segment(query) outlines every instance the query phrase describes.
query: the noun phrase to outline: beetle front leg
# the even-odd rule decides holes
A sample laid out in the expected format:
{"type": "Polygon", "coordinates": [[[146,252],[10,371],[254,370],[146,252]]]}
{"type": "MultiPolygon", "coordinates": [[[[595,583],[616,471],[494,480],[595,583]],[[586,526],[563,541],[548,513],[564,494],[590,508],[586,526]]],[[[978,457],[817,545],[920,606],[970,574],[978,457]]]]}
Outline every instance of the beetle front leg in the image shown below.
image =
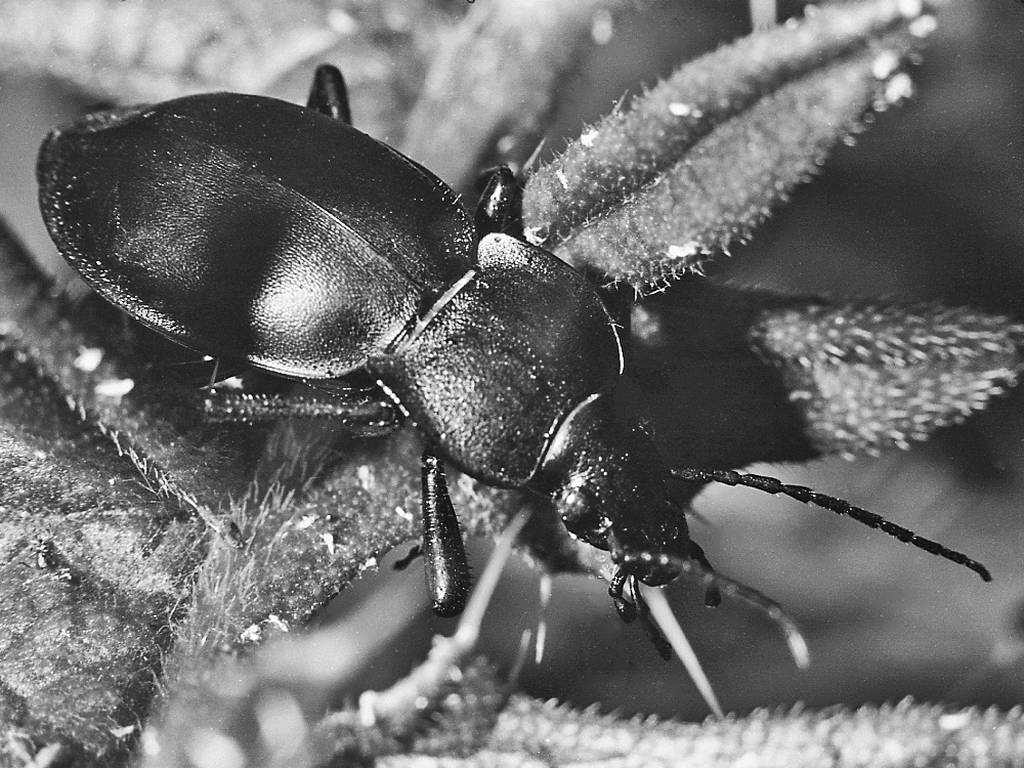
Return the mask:
{"type": "Polygon", "coordinates": [[[330,399],[321,400],[299,395],[278,395],[258,393],[225,392],[214,390],[204,395],[202,404],[205,417],[212,422],[245,422],[254,423],[279,420],[285,418],[326,418],[350,434],[365,437],[374,437],[390,434],[400,425],[401,419],[391,402],[359,390],[346,396],[339,391],[332,391],[330,399]]]}
{"type": "Polygon", "coordinates": [[[421,459],[422,475],[422,496],[423,538],[421,551],[424,561],[426,581],[431,597],[433,610],[438,616],[448,617],[458,615],[464,609],[470,589],[470,579],[469,568],[458,520],[451,501],[441,460],[429,447],[424,452],[421,459]]]}
{"type": "Polygon", "coordinates": [[[345,81],[340,71],[335,66],[325,64],[318,67],[315,72],[313,81],[307,102],[307,109],[314,110],[351,125],[352,121],[345,81]]]}

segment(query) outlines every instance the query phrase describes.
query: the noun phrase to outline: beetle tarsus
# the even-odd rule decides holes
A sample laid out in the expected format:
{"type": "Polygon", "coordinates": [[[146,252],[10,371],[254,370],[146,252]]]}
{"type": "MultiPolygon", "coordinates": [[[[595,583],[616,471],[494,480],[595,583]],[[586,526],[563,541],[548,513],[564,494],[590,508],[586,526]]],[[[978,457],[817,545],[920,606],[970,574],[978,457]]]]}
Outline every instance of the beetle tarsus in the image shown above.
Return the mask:
{"type": "Polygon", "coordinates": [[[624,623],[631,623],[638,619],[658,653],[666,660],[671,660],[672,648],[651,617],[651,612],[640,589],[638,577],[625,568],[620,566],[613,574],[608,591],[617,612],[624,623]],[[624,594],[627,583],[632,599],[627,599],[624,594]]]}
{"type": "Polygon", "coordinates": [[[332,65],[325,64],[319,66],[315,72],[313,81],[307,102],[307,108],[318,112],[351,125],[352,120],[345,81],[340,71],[332,65]]]}
{"type": "Polygon", "coordinates": [[[524,239],[521,211],[522,203],[522,188],[508,165],[502,165],[487,171],[487,179],[475,213],[475,222],[478,238],[493,233],[506,234],[520,240],[524,239]]]}
{"type": "Polygon", "coordinates": [[[637,617],[637,610],[635,604],[631,602],[624,597],[624,587],[630,577],[629,572],[623,568],[618,568],[613,575],[608,591],[608,593],[619,616],[623,622],[628,624],[633,622],[637,617]]]}
{"type": "MultiPolygon", "coordinates": [[[[701,547],[691,539],[689,542],[689,554],[690,558],[697,561],[706,572],[715,572],[701,547]]],[[[706,588],[705,599],[705,606],[710,607],[717,607],[721,602],[721,592],[716,584],[711,584],[706,588]]]]}
{"type": "Polygon", "coordinates": [[[433,450],[427,449],[421,458],[422,478],[423,541],[421,550],[424,561],[426,581],[431,598],[433,611],[439,616],[448,617],[458,615],[464,608],[469,594],[471,582],[468,563],[459,524],[449,494],[442,462],[433,450]]]}

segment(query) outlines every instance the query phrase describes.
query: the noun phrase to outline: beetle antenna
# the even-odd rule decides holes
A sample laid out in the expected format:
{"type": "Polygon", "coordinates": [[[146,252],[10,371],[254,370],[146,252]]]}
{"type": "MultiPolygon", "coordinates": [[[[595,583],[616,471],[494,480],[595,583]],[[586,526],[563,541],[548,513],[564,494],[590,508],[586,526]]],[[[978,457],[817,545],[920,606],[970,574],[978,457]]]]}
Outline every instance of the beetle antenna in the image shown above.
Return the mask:
{"type": "Polygon", "coordinates": [[[744,486],[770,494],[781,494],[802,502],[818,506],[840,515],[845,515],[871,528],[880,530],[901,541],[970,569],[987,582],[993,579],[985,566],[964,554],[946,547],[936,542],[918,535],[912,531],[894,523],[881,516],[851,504],[845,500],[819,493],[803,486],[786,484],[773,477],[741,473],[730,470],[713,470],[690,468],[675,468],[670,471],[673,478],[690,482],[715,482],[733,486],[744,486]]]}
{"type": "Polygon", "coordinates": [[[637,570],[653,567],[664,569],[672,569],[695,581],[700,581],[706,588],[714,586],[723,594],[746,603],[760,610],[779,625],[797,667],[803,669],[809,666],[809,651],[805,640],[795,622],[778,603],[751,587],[707,569],[698,560],[679,557],[665,553],[637,552],[623,552],[612,558],[623,570],[630,571],[636,566],[641,566],[637,570]]]}

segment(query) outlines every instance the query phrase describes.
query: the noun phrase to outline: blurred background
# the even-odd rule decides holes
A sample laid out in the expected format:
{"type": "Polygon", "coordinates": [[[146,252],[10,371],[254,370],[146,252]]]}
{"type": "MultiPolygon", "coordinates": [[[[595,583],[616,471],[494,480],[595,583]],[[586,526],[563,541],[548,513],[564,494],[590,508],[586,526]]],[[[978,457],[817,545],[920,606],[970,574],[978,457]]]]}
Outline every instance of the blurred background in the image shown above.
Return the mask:
{"type": "MultiPolygon", "coordinates": [[[[907,696],[954,703],[1014,705],[1024,699],[1024,394],[1017,390],[965,424],[945,430],[911,451],[849,461],[827,458],[803,465],[759,465],[749,468],[850,500],[983,561],[996,579],[984,585],[972,573],[824,511],[746,491],[713,486],[697,497],[692,531],[718,569],[780,601],[800,623],[811,647],[812,667],[795,670],[776,626],[744,605],[727,602],[715,610],[704,609],[699,591],[676,584],[669,596],[726,709],[743,713],[756,706],[877,702],[907,696]]],[[[951,3],[941,11],[922,65],[913,72],[918,94],[902,107],[880,115],[854,146],[837,147],[821,175],[711,273],[717,281],[784,292],[967,304],[1024,320],[1024,6],[1011,0],[951,3]]],[[[0,44],[4,73],[0,82],[0,213],[61,283],[69,281],[43,228],[35,201],[34,158],[46,129],[111,98],[102,83],[132,83],[132,64],[148,56],[91,51],[81,39],[92,25],[104,26],[117,2],[36,3],[0,3],[0,18],[11,20],[0,44]],[[44,56],[64,35],[77,41],[44,56]],[[35,13],[39,35],[21,33],[35,13]]],[[[707,711],[679,664],[660,660],[641,630],[619,623],[600,581],[560,576],[546,611],[547,637],[545,657],[522,668],[519,687],[529,694],[611,709],[700,719],[707,711]]],[[[557,150],[621,99],[698,54],[751,29],[747,1],[681,0],[651,4],[592,29],[593,40],[560,84],[544,122],[549,150],[557,150]]],[[[321,621],[356,616],[364,644],[379,651],[353,688],[382,687],[423,658],[435,633],[451,633],[455,624],[431,617],[419,565],[397,574],[388,564],[338,599],[321,621]]],[[[340,48],[335,59],[346,73],[354,72],[353,107],[356,126],[401,147],[402,119],[424,75],[423,50],[411,50],[400,88],[378,97],[359,86],[368,55],[354,45],[340,48]]],[[[522,630],[538,623],[538,573],[519,560],[509,568],[485,624],[480,651],[505,668],[513,666],[522,630]]],[[[375,49],[384,66],[417,44],[416,22],[399,4],[380,4],[393,14],[393,35],[375,49]]],[[[305,99],[309,67],[297,56],[269,92],[298,102],[305,99]]],[[[142,73],[137,80],[158,99],[177,86],[142,73]]],[[[479,572],[490,548],[475,541],[470,557],[479,572]]],[[[803,3],[780,3],[780,15],[795,14],[803,3]]],[[[467,10],[453,0],[445,11],[455,16],[467,10]]],[[[453,184],[466,183],[430,166],[453,184]]],[[[142,15],[144,2],[126,0],[142,15]]]]}

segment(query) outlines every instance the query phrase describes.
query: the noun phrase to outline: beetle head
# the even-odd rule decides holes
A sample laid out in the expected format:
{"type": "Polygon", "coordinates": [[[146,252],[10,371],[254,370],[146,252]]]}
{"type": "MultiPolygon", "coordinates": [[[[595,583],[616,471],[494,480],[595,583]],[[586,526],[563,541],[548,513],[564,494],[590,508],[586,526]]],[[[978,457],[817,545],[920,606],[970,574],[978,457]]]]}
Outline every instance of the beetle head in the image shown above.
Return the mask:
{"type": "Polygon", "coordinates": [[[570,533],[594,546],[611,552],[614,560],[621,563],[624,555],[642,553],[670,556],[666,558],[631,559],[624,567],[648,586],[661,586],[675,579],[681,572],[675,563],[695,556],[685,518],[681,509],[670,500],[667,487],[668,471],[648,435],[641,428],[625,428],[615,419],[607,397],[597,396],[578,406],[560,428],[550,446],[541,469],[540,477],[570,533]]]}

